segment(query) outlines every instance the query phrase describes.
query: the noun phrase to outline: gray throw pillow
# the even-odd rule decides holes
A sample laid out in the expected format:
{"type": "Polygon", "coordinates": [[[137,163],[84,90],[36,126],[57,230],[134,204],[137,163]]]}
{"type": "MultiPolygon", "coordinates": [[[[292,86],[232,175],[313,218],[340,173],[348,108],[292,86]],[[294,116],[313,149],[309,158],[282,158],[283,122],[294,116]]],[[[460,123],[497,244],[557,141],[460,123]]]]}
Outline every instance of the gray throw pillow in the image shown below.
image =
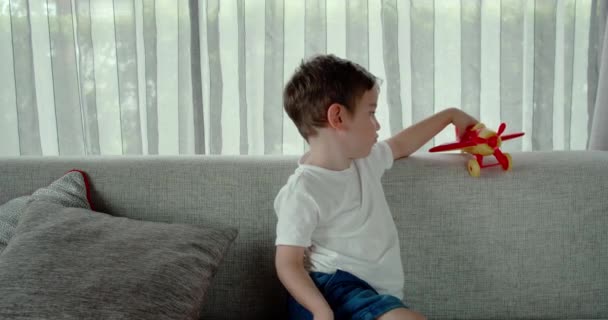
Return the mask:
{"type": "Polygon", "coordinates": [[[85,173],[78,170],[72,170],[46,187],[41,188],[37,190],[31,195],[22,196],[11,200],[0,206],[0,254],[13,236],[16,226],[23,211],[29,202],[36,200],[45,200],[63,205],[67,207],[91,208],[89,199],[88,186],[89,184],[85,173]]]}
{"type": "Polygon", "coordinates": [[[28,204],[20,220],[13,237],[0,256],[0,318],[12,319],[19,318],[88,319],[92,318],[111,319],[198,319],[208,286],[227,250],[236,237],[237,231],[231,228],[220,229],[194,225],[148,222],[113,216],[80,208],[67,208],[60,204],[39,200],[28,204]]]}

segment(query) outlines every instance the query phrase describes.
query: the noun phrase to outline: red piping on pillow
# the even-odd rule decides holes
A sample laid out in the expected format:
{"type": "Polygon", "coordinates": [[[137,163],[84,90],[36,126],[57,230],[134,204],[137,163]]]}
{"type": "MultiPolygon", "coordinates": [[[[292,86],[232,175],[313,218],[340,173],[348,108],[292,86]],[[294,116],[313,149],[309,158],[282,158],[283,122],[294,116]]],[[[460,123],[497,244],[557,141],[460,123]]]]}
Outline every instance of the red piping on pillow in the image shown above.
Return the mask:
{"type": "Polygon", "coordinates": [[[87,202],[88,202],[91,209],[92,210],[94,211],[94,208],[91,200],[90,191],[90,183],[87,175],[86,172],[77,169],[73,169],[67,172],[66,173],[66,174],[72,172],[78,172],[82,175],[85,185],[87,202]]]}

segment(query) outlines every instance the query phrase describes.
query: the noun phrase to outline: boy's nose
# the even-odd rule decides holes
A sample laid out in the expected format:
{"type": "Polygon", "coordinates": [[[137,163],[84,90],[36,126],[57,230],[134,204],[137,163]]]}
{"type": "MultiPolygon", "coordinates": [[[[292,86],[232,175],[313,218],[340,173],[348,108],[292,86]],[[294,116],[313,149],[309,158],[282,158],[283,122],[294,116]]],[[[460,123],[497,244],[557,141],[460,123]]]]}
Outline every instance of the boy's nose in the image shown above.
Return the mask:
{"type": "Polygon", "coordinates": [[[379,131],[380,129],[380,125],[378,121],[376,120],[375,119],[376,131],[379,131]]]}

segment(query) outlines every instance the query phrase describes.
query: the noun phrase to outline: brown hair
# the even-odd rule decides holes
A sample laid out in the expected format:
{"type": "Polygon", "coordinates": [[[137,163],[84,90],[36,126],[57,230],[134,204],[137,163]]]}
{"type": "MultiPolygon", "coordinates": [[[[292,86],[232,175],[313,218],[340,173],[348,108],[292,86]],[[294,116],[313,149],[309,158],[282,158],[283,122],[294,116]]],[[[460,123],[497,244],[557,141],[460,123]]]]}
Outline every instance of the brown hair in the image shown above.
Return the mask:
{"type": "Polygon", "coordinates": [[[377,78],[358,64],[332,55],[318,55],[307,61],[303,61],[286,85],[283,93],[284,109],[296,126],[303,137],[308,141],[308,137],[316,134],[315,128],[324,127],[327,123],[327,110],[334,102],[343,105],[350,113],[354,113],[357,100],[367,91],[373,88],[377,82],[377,78]]]}

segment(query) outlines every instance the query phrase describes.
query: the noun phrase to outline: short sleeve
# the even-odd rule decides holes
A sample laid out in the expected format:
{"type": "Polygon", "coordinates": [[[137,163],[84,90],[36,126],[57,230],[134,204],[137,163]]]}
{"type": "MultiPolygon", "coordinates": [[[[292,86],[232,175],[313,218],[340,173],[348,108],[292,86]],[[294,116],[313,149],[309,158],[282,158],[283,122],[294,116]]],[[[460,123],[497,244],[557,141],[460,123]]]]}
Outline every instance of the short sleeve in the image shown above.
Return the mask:
{"type": "Polygon", "coordinates": [[[275,245],[288,245],[306,247],[311,246],[311,241],[312,235],[318,223],[318,206],[309,194],[293,185],[287,185],[280,191],[275,200],[274,205],[278,219],[276,231],[276,238],[275,245]]]}
{"type": "Polygon", "coordinates": [[[369,155],[364,160],[372,171],[376,177],[381,177],[384,173],[384,172],[392,167],[394,158],[390,147],[386,141],[380,141],[373,146],[371,151],[369,155]]]}

